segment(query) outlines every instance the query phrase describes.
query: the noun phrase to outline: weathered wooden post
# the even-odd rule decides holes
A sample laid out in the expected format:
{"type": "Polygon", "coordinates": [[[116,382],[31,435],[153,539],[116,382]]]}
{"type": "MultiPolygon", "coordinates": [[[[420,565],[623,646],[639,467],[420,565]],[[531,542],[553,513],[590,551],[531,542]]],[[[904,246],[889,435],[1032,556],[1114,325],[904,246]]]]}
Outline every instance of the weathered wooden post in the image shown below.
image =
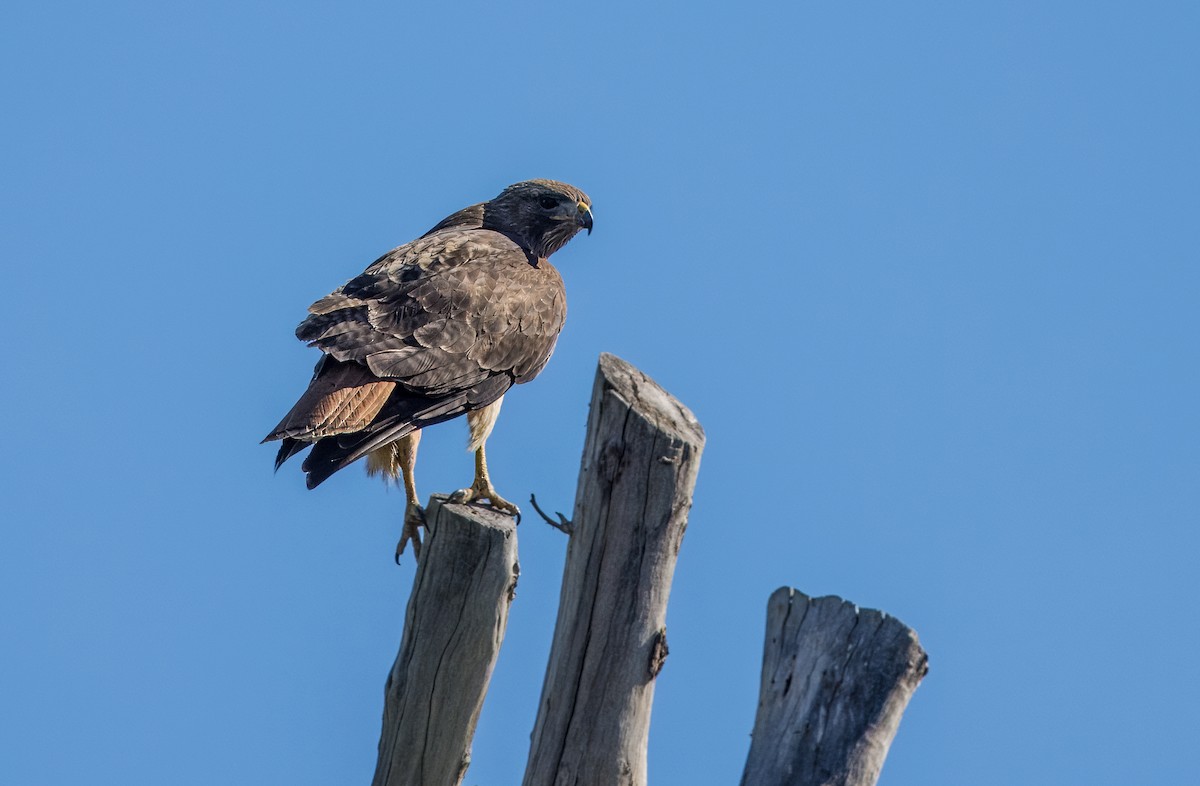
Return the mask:
{"type": "MultiPolygon", "coordinates": [[[[665,616],[676,560],[686,526],[705,432],[689,411],[648,377],[621,359],[605,354],[599,359],[572,522],[551,522],[570,533],[557,621],[523,782],[524,786],[645,786],[648,731],[655,680],[667,656],[665,616]]],[[[770,597],[759,704],[742,786],[871,786],[875,782],[907,702],[927,670],[927,659],[913,632],[893,617],[831,597],[813,599],[785,586],[770,597]]],[[[482,508],[449,504],[435,496],[427,511],[431,531],[414,578],[400,650],[388,679],[374,786],[458,786],[469,764],[471,740],[504,633],[518,573],[515,525],[511,519],[482,508]]]]}
{"type": "Polygon", "coordinates": [[[408,604],[400,649],[386,683],[383,722],[373,786],[453,786],[461,782],[470,761],[471,741],[505,631],[519,571],[515,525],[511,518],[479,507],[447,504],[444,497],[433,497],[427,509],[430,535],[422,550],[408,604]]]}
{"type": "Polygon", "coordinates": [[[895,618],[875,610],[862,609],[838,597],[812,598],[796,590],[782,587],[769,598],[759,703],[742,786],[874,786],[906,705],[928,669],[928,659],[914,632],[895,618]]]}
{"type": "Polygon", "coordinates": [[[646,747],[655,679],[667,655],[665,613],[676,560],[686,524],[704,440],[703,429],[691,413],[647,376],[615,356],[603,354],[594,386],[555,631],[524,779],[524,786],[549,786],[553,784],[646,784],[646,747]]]}

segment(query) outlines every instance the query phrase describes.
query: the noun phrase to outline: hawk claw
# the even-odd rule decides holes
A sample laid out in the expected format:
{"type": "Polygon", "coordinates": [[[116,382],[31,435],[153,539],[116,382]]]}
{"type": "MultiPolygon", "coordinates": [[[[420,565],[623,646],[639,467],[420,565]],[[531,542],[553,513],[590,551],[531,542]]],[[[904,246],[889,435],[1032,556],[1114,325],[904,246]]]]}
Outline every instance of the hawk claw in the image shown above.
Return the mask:
{"type": "Polygon", "coordinates": [[[420,532],[421,528],[428,530],[426,518],[423,508],[418,504],[411,502],[407,504],[402,530],[402,536],[396,547],[395,558],[396,563],[400,565],[400,557],[403,553],[407,544],[412,541],[414,558],[419,561],[422,543],[420,532]]]}
{"type": "Polygon", "coordinates": [[[499,496],[489,482],[477,479],[470,487],[460,489],[451,494],[448,501],[455,504],[484,504],[479,501],[486,499],[488,506],[497,511],[513,516],[519,525],[521,513],[518,507],[514,504],[499,496]]]}

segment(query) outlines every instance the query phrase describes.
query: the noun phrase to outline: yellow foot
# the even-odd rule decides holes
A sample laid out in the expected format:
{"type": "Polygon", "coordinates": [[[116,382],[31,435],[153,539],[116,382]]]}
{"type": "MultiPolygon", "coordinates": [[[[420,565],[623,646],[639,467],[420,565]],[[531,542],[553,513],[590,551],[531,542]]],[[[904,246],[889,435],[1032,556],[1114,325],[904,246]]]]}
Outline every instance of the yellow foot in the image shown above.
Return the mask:
{"type": "Polygon", "coordinates": [[[457,504],[466,504],[471,503],[482,504],[481,500],[487,500],[490,507],[500,512],[511,515],[520,521],[520,510],[516,505],[499,496],[488,481],[477,479],[472,486],[454,492],[449,498],[449,502],[457,504]]]}
{"type": "Polygon", "coordinates": [[[428,529],[424,511],[420,505],[415,503],[407,503],[402,530],[402,536],[396,548],[395,559],[398,565],[407,544],[412,541],[414,558],[419,561],[422,543],[420,531],[422,527],[428,529]]]}

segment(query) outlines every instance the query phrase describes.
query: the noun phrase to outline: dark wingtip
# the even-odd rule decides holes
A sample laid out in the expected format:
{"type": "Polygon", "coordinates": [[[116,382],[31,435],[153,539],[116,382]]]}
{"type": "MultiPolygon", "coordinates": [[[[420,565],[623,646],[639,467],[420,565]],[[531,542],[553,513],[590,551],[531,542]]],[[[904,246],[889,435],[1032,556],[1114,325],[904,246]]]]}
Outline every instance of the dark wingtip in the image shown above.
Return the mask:
{"type": "Polygon", "coordinates": [[[291,438],[284,438],[277,453],[274,464],[274,468],[276,473],[286,461],[297,453],[301,451],[309,444],[299,439],[291,438]]]}
{"type": "Polygon", "coordinates": [[[335,463],[319,460],[319,449],[323,444],[318,441],[303,463],[301,468],[306,474],[306,487],[310,490],[314,489],[328,478],[339,468],[335,463]]]}

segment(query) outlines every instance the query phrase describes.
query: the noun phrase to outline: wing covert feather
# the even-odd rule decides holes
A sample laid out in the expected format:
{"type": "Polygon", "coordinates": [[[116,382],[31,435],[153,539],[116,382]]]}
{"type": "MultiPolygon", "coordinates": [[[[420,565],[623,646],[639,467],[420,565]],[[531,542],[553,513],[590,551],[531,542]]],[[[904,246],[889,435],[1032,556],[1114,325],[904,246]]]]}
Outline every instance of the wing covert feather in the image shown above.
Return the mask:
{"type": "Polygon", "coordinates": [[[298,327],[296,336],[340,360],[360,362],[382,379],[393,380],[414,393],[438,396],[473,387],[492,375],[508,375],[511,383],[529,380],[543,368],[565,319],[565,299],[560,275],[546,260],[539,260],[535,267],[521,248],[503,234],[486,230],[448,229],[427,236],[389,252],[341,288],[313,304],[309,317],[298,327]]]}

